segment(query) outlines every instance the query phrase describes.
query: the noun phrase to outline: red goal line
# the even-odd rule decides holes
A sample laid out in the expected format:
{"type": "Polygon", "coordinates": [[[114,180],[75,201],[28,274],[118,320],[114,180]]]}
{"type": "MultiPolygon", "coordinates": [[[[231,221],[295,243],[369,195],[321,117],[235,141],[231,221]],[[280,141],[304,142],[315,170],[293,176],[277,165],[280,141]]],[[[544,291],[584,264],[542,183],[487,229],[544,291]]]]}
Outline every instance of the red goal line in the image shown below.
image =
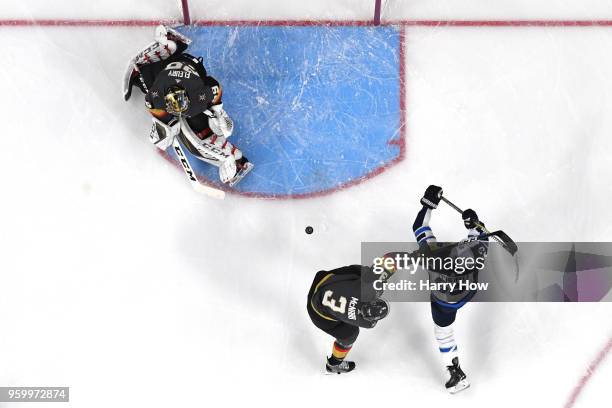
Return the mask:
{"type": "MultiPolygon", "coordinates": [[[[612,27],[612,20],[384,20],[379,25],[386,26],[391,25],[404,26],[443,27],[612,27]]],[[[153,19],[149,20],[127,19],[106,20],[98,19],[5,19],[0,21],[0,26],[16,27],[39,26],[62,26],[67,27],[71,26],[94,27],[139,27],[154,26],[159,24],[178,25],[183,23],[178,20],[171,20],[153,19]]],[[[378,25],[372,20],[215,20],[196,20],[191,23],[198,26],[363,26],[378,25]]]]}

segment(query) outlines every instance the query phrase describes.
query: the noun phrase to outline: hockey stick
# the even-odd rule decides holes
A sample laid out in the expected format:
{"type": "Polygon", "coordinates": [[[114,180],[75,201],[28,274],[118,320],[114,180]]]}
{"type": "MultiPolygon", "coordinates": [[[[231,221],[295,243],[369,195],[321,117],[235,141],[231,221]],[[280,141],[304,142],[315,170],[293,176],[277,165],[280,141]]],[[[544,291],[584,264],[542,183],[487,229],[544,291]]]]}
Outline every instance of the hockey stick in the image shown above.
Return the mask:
{"type": "Polygon", "coordinates": [[[225,195],[224,191],[211,187],[205,185],[199,181],[186,156],[180,142],[176,136],[172,143],[174,150],[181,165],[191,184],[195,191],[205,194],[213,198],[220,199],[224,199],[225,195]]]}
{"type": "MultiPolygon", "coordinates": [[[[485,232],[485,237],[491,237],[499,243],[513,256],[515,255],[518,250],[518,246],[516,244],[507,234],[500,230],[492,232],[489,231],[482,223],[478,222],[477,225],[480,228],[485,232]]],[[[462,215],[463,210],[461,209],[449,200],[442,196],[441,199],[443,201],[462,215]]]]}

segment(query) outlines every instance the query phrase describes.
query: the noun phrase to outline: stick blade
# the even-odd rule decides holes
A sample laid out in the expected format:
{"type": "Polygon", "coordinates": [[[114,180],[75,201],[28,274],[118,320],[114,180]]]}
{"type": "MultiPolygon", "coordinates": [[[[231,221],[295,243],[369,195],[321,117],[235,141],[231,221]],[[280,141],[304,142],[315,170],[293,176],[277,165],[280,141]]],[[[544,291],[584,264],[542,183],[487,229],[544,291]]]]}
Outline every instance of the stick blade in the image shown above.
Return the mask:
{"type": "Polygon", "coordinates": [[[224,199],[225,197],[225,192],[222,190],[207,186],[201,183],[194,183],[193,185],[194,189],[196,192],[204,194],[212,198],[219,199],[224,199]]]}
{"type": "Polygon", "coordinates": [[[500,230],[493,232],[489,235],[497,237],[502,243],[505,249],[513,256],[518,252],[518,247],[516,243],[504,232],[500,230]]]}

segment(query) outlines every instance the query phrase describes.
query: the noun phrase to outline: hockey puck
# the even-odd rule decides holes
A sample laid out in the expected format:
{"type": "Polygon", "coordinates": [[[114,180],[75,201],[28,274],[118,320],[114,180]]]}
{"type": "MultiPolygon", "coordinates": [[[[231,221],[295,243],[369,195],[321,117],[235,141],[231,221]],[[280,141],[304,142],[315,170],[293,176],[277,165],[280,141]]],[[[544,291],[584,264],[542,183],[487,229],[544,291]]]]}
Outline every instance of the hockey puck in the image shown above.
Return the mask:
{"type": "Polygon", "coordinates": [[[313,227],[309,226],[308,225],[305,229],[306,234],[312,234],[314,230],[313,227]]]}

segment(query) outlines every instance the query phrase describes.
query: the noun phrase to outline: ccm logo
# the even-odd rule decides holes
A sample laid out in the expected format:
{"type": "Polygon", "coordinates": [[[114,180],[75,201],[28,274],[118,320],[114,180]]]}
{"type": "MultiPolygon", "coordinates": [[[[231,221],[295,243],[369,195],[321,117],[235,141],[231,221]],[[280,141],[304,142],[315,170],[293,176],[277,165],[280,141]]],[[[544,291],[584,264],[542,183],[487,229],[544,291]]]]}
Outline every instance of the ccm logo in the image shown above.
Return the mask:
{"type": "Polygon", "coordinates": [[[197,181],[193,171],[190,166],[182,151],[182,149],[178,146],[174,146],[175,151],[177,154],[184,170],[188,176],[192,181],[197,181]]]}

